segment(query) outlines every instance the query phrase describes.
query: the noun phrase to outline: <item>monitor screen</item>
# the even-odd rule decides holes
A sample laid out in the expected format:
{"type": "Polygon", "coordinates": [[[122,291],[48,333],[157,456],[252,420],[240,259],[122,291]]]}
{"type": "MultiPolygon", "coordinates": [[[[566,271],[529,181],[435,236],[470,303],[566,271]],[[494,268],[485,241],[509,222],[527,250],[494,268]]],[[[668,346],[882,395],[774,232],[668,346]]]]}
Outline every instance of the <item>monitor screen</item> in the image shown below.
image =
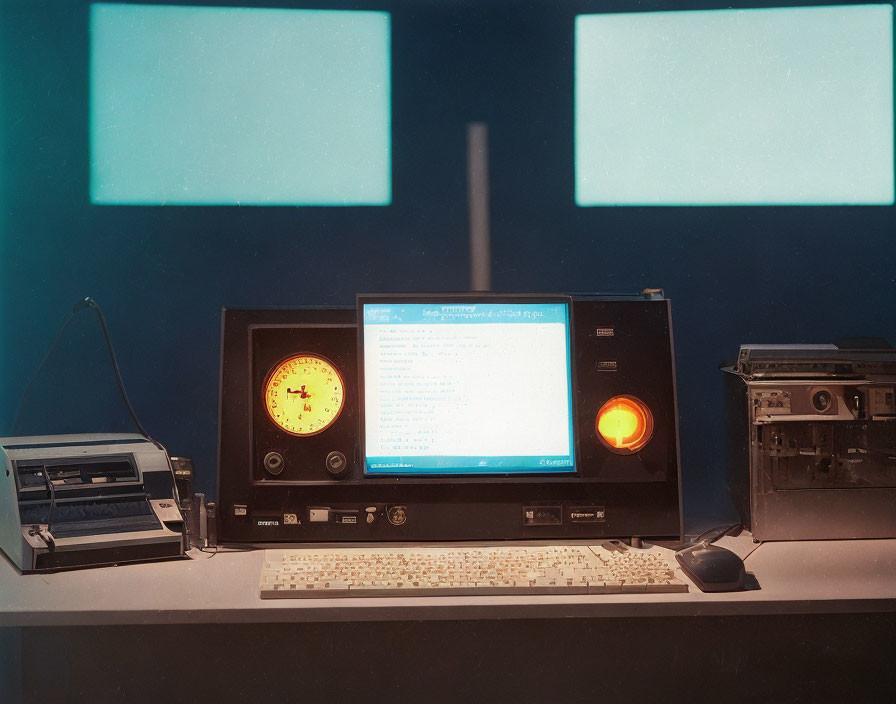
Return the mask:
{"type": "Polygon", "coordinates": [[[894,196],[893,85],[893,6],[875,5],[579,15],[575,22],[575,165],[576,203],[581,206],[620,205],[703,205],[844,204],[891,205],[894,196]]]}
{"type": "Polygon", "coordinates": [[[359,300],[362,325],[364,446],[366,475],[459,475],[575,473],[573,429],[569,301],[563,298],[537,299],[519,298],[452,300],[359,300]]]}
{"type": "Polygon", "coordinates": [[[388,205],[391,201],[390,13],[381,12],[173,6],[98,3],[90,8],[90,197],[95,205],[388,205]]]}

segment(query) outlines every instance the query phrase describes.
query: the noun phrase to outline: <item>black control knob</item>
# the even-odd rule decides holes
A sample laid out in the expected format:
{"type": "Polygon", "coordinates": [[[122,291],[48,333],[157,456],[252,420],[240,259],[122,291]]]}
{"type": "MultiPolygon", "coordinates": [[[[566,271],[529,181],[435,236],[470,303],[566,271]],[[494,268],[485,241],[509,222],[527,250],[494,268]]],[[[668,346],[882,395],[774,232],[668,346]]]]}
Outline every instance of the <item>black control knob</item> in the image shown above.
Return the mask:
{"type": "Polygon", "coordinates": [[[345,455],[337,450],[329,453],[326,459],[326,468],[329,473],[334,476],[339,476],[343,474],[347,468],[348,464],[345,455]]]}
{"type": "Polygon", "coordinates": [[[284,460],[281,454],[277,452],[270,452],[265,455],[263,462],[263,465],[266,471],[273,475],[279,475],[283,470],[285,466],[284,460]]]}

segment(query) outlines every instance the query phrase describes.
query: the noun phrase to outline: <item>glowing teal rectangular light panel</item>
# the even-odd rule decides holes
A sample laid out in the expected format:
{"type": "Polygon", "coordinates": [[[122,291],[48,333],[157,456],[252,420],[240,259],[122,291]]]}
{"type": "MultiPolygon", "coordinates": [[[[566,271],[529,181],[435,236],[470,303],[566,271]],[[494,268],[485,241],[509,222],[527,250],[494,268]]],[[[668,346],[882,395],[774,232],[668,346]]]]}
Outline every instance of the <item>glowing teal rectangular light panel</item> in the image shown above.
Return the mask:
{"type": "Polygon", "coordinates": [[[391,201],[390,15],[384,12],[332,11],[109,4],[101,3],[90,6],[90,191],[92,203],[147,205],[388,205],[391,201]]]}
{"type": "Polygon", "coordinates": [[[856,204],[891,205],[894,201],[893,84],[893,8],[892,4],[819,7],[579,15],[575,26],[575,194],[577,205],[767,205],[856,204]]]}

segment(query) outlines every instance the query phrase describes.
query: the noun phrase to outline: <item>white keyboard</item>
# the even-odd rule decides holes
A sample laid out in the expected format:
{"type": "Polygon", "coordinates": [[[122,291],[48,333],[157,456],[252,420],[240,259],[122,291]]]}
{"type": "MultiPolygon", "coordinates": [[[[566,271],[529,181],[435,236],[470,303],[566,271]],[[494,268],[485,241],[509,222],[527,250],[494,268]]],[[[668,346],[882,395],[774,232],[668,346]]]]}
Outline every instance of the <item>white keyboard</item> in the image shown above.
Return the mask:
{"type": "Polygon", "coordinates": [[[596,546],[526,546],[464,547],[371,548],[331,548],[266,550],[260,580],[260,598],[288,598],[362,596],[407,596],[523,594],[595,594],[641,592],[685,592],[689,589],[670,560],[673,552],[655,547],[648,549],[611,550],[596,546]]]}

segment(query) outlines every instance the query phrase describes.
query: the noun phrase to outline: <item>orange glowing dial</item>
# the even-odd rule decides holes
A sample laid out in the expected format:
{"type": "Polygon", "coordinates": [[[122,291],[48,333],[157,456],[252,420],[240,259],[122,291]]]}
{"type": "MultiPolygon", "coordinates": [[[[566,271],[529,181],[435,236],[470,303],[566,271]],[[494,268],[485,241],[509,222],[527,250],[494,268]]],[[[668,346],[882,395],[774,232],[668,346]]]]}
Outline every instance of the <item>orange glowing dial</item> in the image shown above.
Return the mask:
{"type": "Polygon", "coordinates": [[[601,408],[596,417],[596,428],[598,437],[605,446],[619,454],[632,454],[642,449],[651,439],[654,427],[653,415],[647,406],[634,396],[622,395],[610,399],[601,408]]]}
{"type": "Polygon", "coordinates": [[[307,436],[317,434],[329,427],[339,415],[344,403],[344,384],[340,373],[332,363],[316,355],[297,355],[284,360],[270,372],[264,386],[264,402],[267,413],[274,423],[288,433],[298,436],[307,436]]]}

